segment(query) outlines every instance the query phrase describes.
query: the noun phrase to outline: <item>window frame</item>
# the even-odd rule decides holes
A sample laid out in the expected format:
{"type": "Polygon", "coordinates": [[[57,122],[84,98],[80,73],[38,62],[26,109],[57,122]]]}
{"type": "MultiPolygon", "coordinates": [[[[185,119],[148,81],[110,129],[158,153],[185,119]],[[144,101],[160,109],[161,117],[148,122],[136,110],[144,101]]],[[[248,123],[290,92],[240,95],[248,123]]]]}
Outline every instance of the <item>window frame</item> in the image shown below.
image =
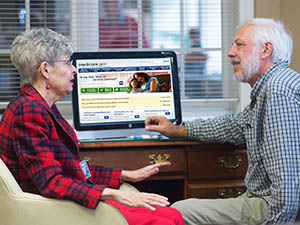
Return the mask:
{"type": "MultiPolygon", "coordinates": [[[[237,98],[226,99],[181,99],[182,111],[183,120],[189,120],[193,119],[197,117],[201,117],[205,118],[223,114],[227,112],[237,112],[242,110],[245,106],[249,104],[250,86],[246,84],[239,83],[238,87],[239,89],[239,94],[237,98]],[[197,113],[195,116],[195,111],[197,113]]],[[[76,33],[77,28],[76,25],[79,20],[84,19],[84,20],[88,19],[92,23],[96,24],[94,29],[97,31],[93,37],[89,36],[89,42],[90,38],[98,40],[98,15],[94,15],[92,18],[88,13],[82,15],[89,15],[89,17],[84,18],[80,18],[76,17],[77,15],[72,14],[70,24],[70,32],[74,47],[78,52],[83,49],[86,51],[98,51],[99,49],[92,46],[91,47],[87,46],[88,41],[82,36],[78,37],[76,33]],[[95,23],[96,18],[97,22],[95,23]]],[[[240,1],[240,9],[239,16],[240,14],[239,22],[244,21],[250,19],[254,17],[254,0],[250,0],[246,1],[240,1]]],[[[71,101],[62,101],[55,103],[67,120],[72,120],[72,105],[71,101]]],[[[80,7],[80,10],[89,10],[87,4],[84,4],[85,0],[70,0],[70,4],[73,11],[80,7]]],[[[8,102],[0,102],[0,108],[5,108],[8,102]]],[[[98,5],[98,0],[90,0],[94,3],[98,5]]],[[[93,5],[94,8],[96,6],[89,1],[89,5],[93,5]]],[[[108,50],[102,49],[100,51],[106,51],[108,50]]],[[[26,27],[27,30],[30,27],[26,27]]]]}
{"type": "MultiPolygon", "coordinates": [[[[225,113],[236,112],[243,110],[244,107],[249,104],[250,88],[248,84],[239,83],[238,87],[239,89],[239,95],[237,98],[221,99],[181,99],[182,112],[183,120],[190,120],[201,117],[202,118],[209,118],[213,116],[222,115],[225,113]],[[197,113],[195,116],[195,111],[197,113]]],[[[240,1],[240,10],[239,14],[240,16],[239,22],[244,21],[250,19],[254,17],[254,0],[250,0],[246,1],[240,1]]],[[[71,102],[58,102],[57,104],[61,111],[67,118],[72,119],[72,109],[71,102]]],[[[112,50],[101,49],[101,51],[110,51],[112,50]]],[[[99,49],[90,49],[96,51],[99,49]]],[[[80,42],[78,46],[80,50],[80,42]]],[[[98,41],[98,37],[96,34],[97,38],[98,41]]],[[[92,0],[97,1],[99,0],[92,0]]]]}

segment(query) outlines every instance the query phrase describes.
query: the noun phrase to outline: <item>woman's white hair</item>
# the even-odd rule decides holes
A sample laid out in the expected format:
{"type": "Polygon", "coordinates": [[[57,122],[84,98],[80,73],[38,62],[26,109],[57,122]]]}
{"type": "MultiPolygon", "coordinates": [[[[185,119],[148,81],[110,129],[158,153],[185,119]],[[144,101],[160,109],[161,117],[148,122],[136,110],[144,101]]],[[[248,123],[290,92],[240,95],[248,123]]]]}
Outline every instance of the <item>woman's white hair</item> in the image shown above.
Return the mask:
{"type": "Polygon", "coordinates": [[[11,59],[13,64],[19,72],[21,77],[21,81],[22,85],[27,83],[32,84],[36,81],[38,69],[40,65],[44,60],[50,63],[58,60],[64,54],[71,56],[72,52],[71,42],[64,36],[54,31],[47,28],[36,28],[31,30],[23,32],[16,37],[12,43],[11,48],[11,59]]]}
{"type": "Polygon", "coordinates": [[[257,47],[263,45],[268,42],[271,42],[273,46],[273,51],[271,57],[273,63],[276,63],[284,61],[290,64],[293,47],[293,41],[289,31],[285,27],[283,23],[274,19],[260,18],[254,18],[243,23],[238,26],[239,28],[244,25],[250,24],[255,26],[256,31],[253,37],[257,47]]]}

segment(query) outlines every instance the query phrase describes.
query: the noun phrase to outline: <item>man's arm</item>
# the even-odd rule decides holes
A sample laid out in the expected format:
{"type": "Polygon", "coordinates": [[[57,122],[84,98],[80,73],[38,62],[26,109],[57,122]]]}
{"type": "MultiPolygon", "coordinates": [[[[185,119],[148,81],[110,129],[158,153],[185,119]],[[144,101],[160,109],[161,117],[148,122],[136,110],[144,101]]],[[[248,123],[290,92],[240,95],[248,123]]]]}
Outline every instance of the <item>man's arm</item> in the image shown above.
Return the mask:
{"type": "Polygon", "coordinates": [[[184,122],[186,131],[186,137],[189,139],[202,141],[210,143],[230,143],[238,145],[239,144],[245,144],[244,128],[248,125],[248,106],[242,113],[234,114],[226,114],[226,115],[210,119],[199,119],[192,121],[188,121],[184,122]]]}
{"type": "Polygon", "coordinates": [[[300,168],[300,108],[299,101],[296,100],[291,96],[280,94],[273,94],[268,101],[266,112],[267,116],[265,124],[264,140],[264,151],[265,153],[263,165],[267,172],[268,176],[271,181],[271,194],[269,202],[269,208],[268,219],[265,224],[285,223],[294,222],[298,213],[300,205],[300,184],[299,180],[300,168]]]}

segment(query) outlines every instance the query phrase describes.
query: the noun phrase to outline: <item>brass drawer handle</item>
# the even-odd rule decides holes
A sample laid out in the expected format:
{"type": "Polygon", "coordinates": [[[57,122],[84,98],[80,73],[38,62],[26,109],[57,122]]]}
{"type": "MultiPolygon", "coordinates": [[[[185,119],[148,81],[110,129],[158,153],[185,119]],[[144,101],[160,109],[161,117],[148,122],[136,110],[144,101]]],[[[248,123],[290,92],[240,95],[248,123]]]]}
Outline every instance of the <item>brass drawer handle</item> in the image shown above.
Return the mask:
{"type": "Polygon", "coordinates": [[[244,191],[240,188],[235,188],[234,190],[232,189],[220,189],[218,192],[219,197],[224,198],[234,198],[240,196],[243,192],[244,191]]]}
{"type": "Polygon", "coordinates": [[[149,160],[149,164],[153,164],[163,162],[170,162],[171,155],[169,154],[163,154],[163,156],[160,154],[156,156],[155,154],[151,154],[148,156],[149,160]]]}
{"type": "Polygon", "coordinates": [[[241,165],[243,161],[241,156],[236,156],[235,158],[231,156],[227,158],[225,157],[219,157],[219,159],[218,159],[220,167],[223,167],[227,169],[232,170],[237,168],[241,165]]]}

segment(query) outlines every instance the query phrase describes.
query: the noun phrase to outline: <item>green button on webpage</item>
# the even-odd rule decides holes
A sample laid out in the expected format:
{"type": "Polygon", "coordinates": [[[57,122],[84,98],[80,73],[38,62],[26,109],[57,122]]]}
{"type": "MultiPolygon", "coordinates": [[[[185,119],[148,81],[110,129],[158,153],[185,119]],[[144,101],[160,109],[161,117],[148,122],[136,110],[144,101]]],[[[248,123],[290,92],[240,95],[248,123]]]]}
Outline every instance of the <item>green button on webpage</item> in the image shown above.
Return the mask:
{"type": "Polygon", "coordinates": [[[114,90],[116,92],[130,92],[131,90],[131,88],[129,87],[115,87],[114,90]]]}
{"type": "Polygon", "coordinates": [[[98,88],[81,88],[81,93],[84,93],[82,94],[87,93],[98,93],[98,88]]]}
{"type": "Polygon", "coordinates": [[[107,87],[103,88],[99,88],[99,92],[102,93],[108,93],[113,92],[113,88],[111,87],[107,87]]]}

